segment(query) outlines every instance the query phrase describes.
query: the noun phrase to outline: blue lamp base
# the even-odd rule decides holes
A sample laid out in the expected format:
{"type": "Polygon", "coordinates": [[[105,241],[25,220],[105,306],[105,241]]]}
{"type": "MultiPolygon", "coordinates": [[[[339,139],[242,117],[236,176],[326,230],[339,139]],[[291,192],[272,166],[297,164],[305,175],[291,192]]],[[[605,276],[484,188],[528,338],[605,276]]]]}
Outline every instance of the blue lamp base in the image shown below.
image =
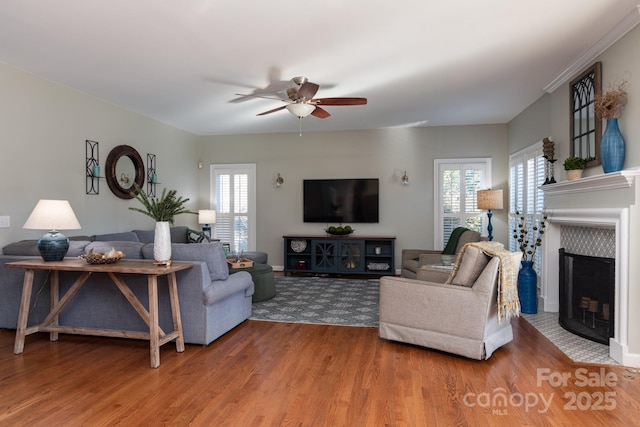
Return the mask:
{"type": "Polygon", "coordinates": [[[488,210],[487,214],[488,218],[488,227],[487,225],[488,237],[489,241],[492,241],[493,239],[492,230],[493,232],[493,227],[491,222],[492,214],[491,210],[488,210]]]}
{"type": "Polygon", "coordinates": [[[202,229],[204,234],[210,238],[211,238],[211,228],[209,224],[204,224],[203,228],[202,229]]]}
{"type": "Polygon", "coordinates": [[[59,261],[63,260],[69,248],[69,239],[61,233],[55,230],[52,230],[41,237],[38,241],[37,246],[44,261],[59,261]]]}

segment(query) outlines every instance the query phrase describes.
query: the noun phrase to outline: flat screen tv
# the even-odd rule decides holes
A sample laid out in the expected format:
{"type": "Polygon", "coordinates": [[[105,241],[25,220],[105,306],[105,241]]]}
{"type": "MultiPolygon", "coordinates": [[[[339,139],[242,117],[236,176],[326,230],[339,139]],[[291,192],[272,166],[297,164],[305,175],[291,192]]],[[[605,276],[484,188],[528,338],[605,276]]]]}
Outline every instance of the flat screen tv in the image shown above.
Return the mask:
{"type": "Polygon", "coordinates": [[[368,179],[319,179],[303,180],[303,200],[304,222],[339,223],[379,223],[379,181],[376,177],[368,179]]]}

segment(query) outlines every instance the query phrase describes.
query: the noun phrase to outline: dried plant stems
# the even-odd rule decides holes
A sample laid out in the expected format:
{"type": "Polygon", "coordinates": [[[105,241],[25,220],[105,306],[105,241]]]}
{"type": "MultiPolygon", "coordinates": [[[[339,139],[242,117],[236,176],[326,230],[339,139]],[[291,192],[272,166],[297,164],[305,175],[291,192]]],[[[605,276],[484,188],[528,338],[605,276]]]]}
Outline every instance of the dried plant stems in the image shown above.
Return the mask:
{"type": "Polygon", "coordinates": [[[594,111],[597,117],[603,119],[618,118],[621,113],[622,108],[626,105],[628,99],[626,90],[623,89],[627,82],[628,81],[624,80],[616,85],[611,85],[611,88],[605,92],[594,97],[594,111]]]}

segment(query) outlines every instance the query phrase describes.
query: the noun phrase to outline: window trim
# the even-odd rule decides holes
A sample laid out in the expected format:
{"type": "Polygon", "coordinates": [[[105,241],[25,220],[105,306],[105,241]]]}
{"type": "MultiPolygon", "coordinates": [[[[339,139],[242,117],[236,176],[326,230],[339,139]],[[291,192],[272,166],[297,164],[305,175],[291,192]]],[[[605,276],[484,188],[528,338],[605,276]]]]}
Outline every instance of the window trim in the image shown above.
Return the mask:
{"type": "MultiPolygon", "coordinates": [[[[517,221],[516,214],[517,206],[514,206],[516,202],[512,196],[514,191],[516,191],[514,182],[512,182],[512,168],[514,165],[514,159],[517,158],[523,159],[524,173],[526,174],[526,166],[528,155],[537,153],[536,157],[540,157],[544,159],[543,150],[543,142],[542,140],[509,155],[508,175],[509,183],[508,226],[511,232],[516,225],[517,221]]],[[[529,189],[527,189],[527,193],[523,195],[522,199],[523,203],[523,210],[522,214],[527,218],[527,222],[529,226],[541,220],[544,215],[546,205],[544,195],[538,194],[541,207],[538,211],[533,210],[533,213],[528,213],[528,208],[527,204],[529,199],[528,194],[529,189]]],[[[545,268],[541,251],[541,248],[537,248],[537,253],[534,257],[534,268],[538,274],[539,280],[545,268]]],[[[519,248],[513,236],[513,232],[509,233],[508,248],[512,251],[519,251],[519,248]]],[[[525,174],[523,181],[525,186],[529,180],[525,174]]],[[[536,192],[540,191],[538,187],[535,187],[536,192]]]]}
{"type": "Polygon", "coordinates": [[[433,202],[434,216],[433,249],[443,249],[442,244],[444,239],[442,225],[443,218],[442,215],[442,198],[440,192],[440,166],[446,164],[458,164],[481,163],[485,164],[485,174],[483,188],[492,188],[492,157],[480,157],[478,158],[461,158],[439,159],[434,159],[434,173],[433,202]]]}
{"type": "Polygon", "coordinates": [[[247,216],[249,223],[247,247],[249,251],[255,251],[257,246],[256,239],[257,233],[256,214],[257,210],[256,201],[256,164],[251,163],[249,164],[210,164],[210,200],[209,204],[210,208],[217,211],[216,202],[217,198],[216,177],[216,172],[227,170],[231,171],[236,170],[245,170],[248,174],[248,201],[249,203],[247,216]]]}

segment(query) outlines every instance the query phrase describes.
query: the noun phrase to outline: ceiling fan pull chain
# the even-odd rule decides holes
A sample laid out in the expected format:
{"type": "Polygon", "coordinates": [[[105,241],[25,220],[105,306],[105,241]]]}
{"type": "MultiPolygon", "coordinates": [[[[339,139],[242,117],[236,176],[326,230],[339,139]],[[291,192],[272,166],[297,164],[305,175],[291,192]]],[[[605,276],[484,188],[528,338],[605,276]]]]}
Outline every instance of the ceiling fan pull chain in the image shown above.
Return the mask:
{"type": "Polygon", "coordinates": [[[299,117],[299,135],[301,138],[302,134],[302,124],[303,118],[301,117],[299,117]]]}

